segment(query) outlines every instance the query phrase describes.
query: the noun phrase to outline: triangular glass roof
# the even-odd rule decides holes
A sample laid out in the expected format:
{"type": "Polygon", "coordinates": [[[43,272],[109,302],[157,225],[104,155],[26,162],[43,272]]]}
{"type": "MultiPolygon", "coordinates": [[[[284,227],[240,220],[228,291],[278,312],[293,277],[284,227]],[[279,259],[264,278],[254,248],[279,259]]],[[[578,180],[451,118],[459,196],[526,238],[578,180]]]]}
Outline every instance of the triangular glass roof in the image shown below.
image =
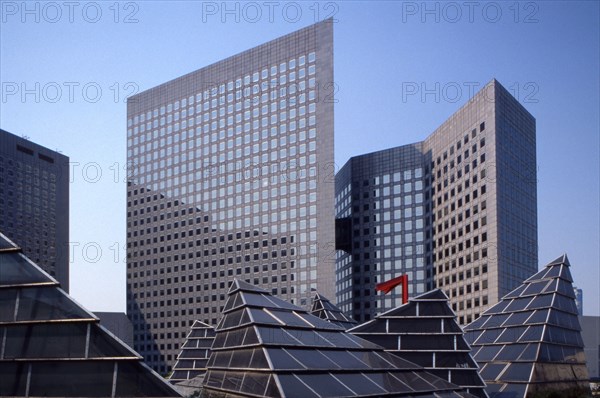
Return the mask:
{"type": "Polygon", "coordinates": [[[589,389],[588,376],[574,297],[571,275],[569,269],[570,265],[567,256],[563,255],[529,278],[521,285],[505,296],[495,305],[483,313],[481,317],[465,327],[467,341],[473,346],[473,356],[481,367],[481,375],[488,385],[488,392],[491,397],[507,397],[554,392],[560,395],[563,390],[581,389],[584,394],[589,389]]]}
{"type": "Polygon", "coordinates": [[[338,307],[333,304],[325,297],[316,292],[315,293],[312,299],[310,314],[330,322],[345,329],[351,328],[358,323],[345,315],[338,307]]]}
{"type": "Polygon", "coordinates": [[[472,394],[479,397],[487,397],[484,389],[485,384],[478,373],[478,367],[471,355],[470,348],[464,339],[463,331],[456,322],[456,316],[448,304],[448,298],[443,291],[436,289],[413,298],[407,303],[376,316],[374,319],[348,330],[348,332],[382,346],[389,352],[424,367],[427,371],[443,379],[466,388],[472,394]]]}
{"type": "Polygon", "coordinates": [[[208,397],[220,397],[225,395],[255,397],[359,397],[367,396],[386,397],[461,397],[472,396],[458,387],[424,371],[421,367],[384,351],[383,348],[345,332],[342,328],[310,314],[305,310],[272,296],[269,292],[237,280],[232,283],[222,317],[216,329],[216,335],[204,380],[203,394],[208,397]]]}
{"type": "Polygon", "coordinates": [[[0,396],[111,397],[175,397],[180,395],[157,374],[144,364],[140,356],[99,324],[99,320],[62,290],[58,282],[21,253],[21,249],[0,233],[0,342],[0,396]]]}
{"type": "Polygon", "coordinates": [[[193,323],[179,354],[171,375],[169,379],[172,383],[176,383],[203,375],[206,371],[206,365],[210,356],[210,349],[214,340],[215,332],[213,327],[203,322],[197,320],[193,323]]]}

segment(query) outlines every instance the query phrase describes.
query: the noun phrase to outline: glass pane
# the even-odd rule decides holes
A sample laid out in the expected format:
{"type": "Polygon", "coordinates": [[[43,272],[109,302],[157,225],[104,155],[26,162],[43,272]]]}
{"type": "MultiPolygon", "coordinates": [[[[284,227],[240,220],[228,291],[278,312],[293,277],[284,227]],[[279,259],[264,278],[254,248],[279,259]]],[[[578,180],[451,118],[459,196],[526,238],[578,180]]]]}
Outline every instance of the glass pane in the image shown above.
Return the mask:
{"type": "Polygon", "coordinates": [[[336,378],[340,380],[343,384],[347,386],[358,395],[369,395],[380,394],[386,392],[381,388],[372,382],[373,381],[366,377],[362,374],[336,374],[336,378]]]}
{"type": "Polygon", "coordinates": [[[495,359],[497,361],[516,361],[521,355],[524,351],[527,345],[521,344],[512,344],[510,345],[506,345],[498,354],[495,359]]]}
{"type": "MultiPolygon", "coordinates": [[[[443,319],[418,319],[418,321],[410,319],[389,319],[389,332],[393,333],[410,332],[421,332],[440,333],[443,319]]],[[[384,329],[382,332],[385,333],[385,322],[380,322],[384,329]]]]}
{"type": "Polygon", "coordinates": [[[2,272],[0,280],[0,286],[5,285],[11,285],[35,283],[50,282],[54,282],[36,266],[29,262],[22,254],[16,253],[4,253],[0,255],[0,268],[2,272]]]}
{"type": "MultiPolygon", "coordinates": [[[[404,383],[397,378],[392,376],[392,374],[388,372],[384,373],[367,373],[363,375],[370,380],[379,387],[387,392],[404,392],[413,391],[413,388],[411,388],[405,383],[404,383]]],[[[406,372],[411,374],[414,372],[406,372]]],[[[400,377],[400,374],[396,375],[400,377]]]]}
{"type": "Polygon", "coordinates": [[[305,374],[296,376],[299,378],[306,384],[310,386],[315,392],[324,397],[334,397],[353,396],[354,394],[343,384],[338,381],[330,374],[305,374]]]}
{"type": "Polygon", "coordinates": [[[524,333],[527,327],[511,327],[505,329],[503,333],[496,339],[495,343],[513,343],[519,341],[520,336],[524,333]]]}
{"type": "MultiPolygon", "coordinates": [[[[230,368],[248,368],[255,350],[253,349],[240,349],[234,351],[230,364],[230,368]]],[[[258,349],[261,351],[263,349],[258,349]]]]}
{"type": "Polygon", "coordinates": [[[532,299],[531,297],[526,297],[524,298],[517,298],[512,300],[510,304],[506,307],[505,312],[510,312],[517,311],[525,309],[532,299]]]}
{"type": "Polygon", "coordinates": [[[333,370],[342,368],[337,364],[330,360],[318,350],[286,349],[287,353],[291,355],[295,359],[309,369],[329,369],[333,370]]]}
{"type": "Polygon", "coordinates": [[[267,348],[267,353],[273,366],[273,370],[290,370],[305,369],[305,367],[291,356],[283,349],[279,348],[267,348]]]}
{"type": "Polygon", "coordinates": [[[93,318],[93,316],[78,306],[64,293],[60,290],[54,287],[38,287],[36,288],[24,288],[20,290],[19,306],[17,316],[17,321],[38,320],[75,319],[80,318],[93,318]]]}
{"type": "MultiPolygon", "coordinates": [[[[264,391],[264,385],[256,385],[252,383],[247,386],[243,386],[244,374],[243,372],[237,372],[229,371],[224,378],[222,388],[227,390],[234,391],[240,391],[240,389],[252,388],[254,391],[259,390],[261,395],[264,391]]],[[[269,376],[262,376],[263,380],[269,376]]]]}
{"type": "Polygon", "coordinates": [[[385,323],[377,320],[372,320],[372,321],[362,324],[356,327],[352,332],[357,334],[368,333],[386,333],[386,327],[385,323]]]}
{"type": "Polygon", "coordinates": [[[501,377],[503,381],[529,381],[533,364],[531,363],[511,363],[506,371],[502,375],[501,377]]]}
{"type": "Polygon", "coordinates": [[[143,362],[133,361],[118,361],[118,371],[116,389],[116,396],[156,396],[173,397],[178,396],[174,390],[164,380],[153,373],[150,368],[146,366],[143,362]]]}
{"type": "Polygon", "coordinates": [[[289,396],[293,396],[311,398],[321,398],[317,395],[304,384],[293,375],[277,375],[278,378],[282,387],[282,391],[284,395],[289,396]]]}
{"type": "Polygon", "coordinates": [[[539,344],[529,344],[520,357],[519,360],[524,361],[535,361],[537,357],[537,353],[539,344]]]}
{"type": "Polygon", "coordinates": [[[17,289],[0,289],[0,322],[14,322],[14,308],[16,303],[16,299],[17,289]]]}
{"type": "Polygon", "coordinates": [[[479,345],[484,344],[489,344],[495,342],[495,341],[504,330],[505,329],[487,329],[489,330],[485,330],[475,343],[475,344],[479,345]]]}
{"type": "Polygon", "coordinates": [[[312,327],[292,312],[281,311],[273,310],[269,311],[273,314],[273,316],[282,321],[286,326],[307,328],[312,327]]]}
{"type": "Polygon", "coordinates": [[[337,364],[344,369],[366,369],[368,368],[366,364],[358,359],[347,351],[333,350],[326,351],[320,351],[325,355],[333,362],[337,364]]]}
{"type": "Polygon", "coordinates": [[[254,323],[262,324],[275,325],[280,326],[281,324],[275,319],[266,312],[260,309],[254,308],[250,308],[246,310],[248,310],[252,319],[254,323]]]}
{"type": "Polygon", "coordinates": [[[4,358],[8,359],[17,358],[83,358],[85,354],[86,335],[87,325],[83,324],[40,324],[36,325],[18,326],[7,327],[6,341],[4,358]]]}
{"type": "Polygon", "coordinates": [[[545,295],[534,297],[531,303],[528,307],[528,309],[546,308],[551,306],[552,304],[552,300],[554,296],[554,294],[548,294],[550,295],[545,295]]]}
{"type": "Polygon", "coordinates": [[[485,380],[497,380],[498,377],[501,372],[506,366],[506,364],[487,363],[480,371],[480,376],[485,380]]]}
{"type": "Polygon", "coordinates": [[[447,304],[445,302],[435,301],[430,302],[418,302],[419,310],[419,316],[435,316],[452,315],[447,304]]]}
{"type": "Polygon", "coordinates": [[[503,325],[504,326],[513,326],[520,325],[524,324],[527,319],[533,314],[533,311],[524,311],[526,312],[522,312],[514,313],[507,319],[503,325]]]}
{"type": "Polygon", "coordinates": [[[547,281],[538,281],[540,282],[535,282],[530,284],[526,287],[522,293],[522,295],[536,295],[543,291],[551,282],[547,281]]]}
{"type": "MultiPolygon", "coordinates": [[[[241,380],[238,383],[242,385],[235,391],[242,391],[259,396],[263,396],[266,389],[269,383],[270,375],[266,374],[254,373],[247,372],[243,379],[243,384],[241,380]]],[[[231,377],[231,373],[227,373],[223,387],[227,389],[227,379],[231,377]]]]}
{"type": "Polygon", "coordinates": [[[70,396],[105,397],[112,395],[113,374],[115,361],[104,361],[82,362],[78,361],[76,362],[42,362],[32,364],[32,368],[29,395],[32,396],[61,396],[66,397],[70,396]],[[65,383],[65,375],[69,375],[69,381],[65,383]]]}
{"type": "Polygon", "coordinates": [[[536,310],[534,314],[527,320],[527,324],[539,323],[543,323],[546,322],[547,317],[549,309],[543,309],[541,310],[536,310]]]}
{"type": "Polygon", "coordinates": [[[475,358],[478,362],[485,362],[493,360],[497,354],[503,346],[499,345],[491,345],[487,346],[484,346],[476,353],[475,358]]]}
{"type": "Polygon", "coordinates": [[[527,342],[531,341],[536,342],[541,340],[543,330],[543,326],[541,325],[533,325],[535,326],[530,326],[524,334],[520,337],[519,342],[527,342]]]}
{"type": "Polygon", "coordinates": [[[241,346],[243,342],[246,331],[246,329],[239,329],[237,330],[231,330],[227,332],[227,338],[226,336],[225,346],[229,348],[241,346]]]}
{"type": "Polygon", "coordinates": [[[19,396],[23,397],[26,396],[26,388],[28,369],[29,364],[23,363],[19,363],[3,362],[0,368],[0,396],[19,396]]]}

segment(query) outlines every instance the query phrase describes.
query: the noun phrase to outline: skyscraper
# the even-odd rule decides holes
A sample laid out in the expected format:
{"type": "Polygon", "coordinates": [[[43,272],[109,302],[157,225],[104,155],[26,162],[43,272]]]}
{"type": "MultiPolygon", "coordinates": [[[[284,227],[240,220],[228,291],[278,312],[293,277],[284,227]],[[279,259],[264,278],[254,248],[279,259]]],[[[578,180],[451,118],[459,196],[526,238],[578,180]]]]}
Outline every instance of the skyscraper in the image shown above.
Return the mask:
{"type": "Polygon", "coordinates": [[[127,311],[134,325],[134,346],[154,368],[164,373],[174,364],[179,348],[195,319],[214,325],[221,314],[230,282],[234,276],[269,289],[274,295],[303,306],[310,300],[311,288],[333,297],[335,284],[333,150],[333,31],[331,21],[324,21],[226,59],[141,93],[129,99],[127,113],[127,156],[131,171],[127,191],[127,311]]]}
{"type": "Polygon", "coordinates": [[[0,129],[0,231],[20,246],[25,254],[61,283],[62,288],[68,292],[69,288],[69,158],[62,154],[0,129]]]}
{"type": "Polygon", "coordinates": [[[492,80],[433,133],[422,142],[355,157],[345,164],[336,177],[337,249],[336,272],[338,305],[358,321],[371,319],[376,313],[391,309],[401,303],[396,292],[385,296],[375,291],[375,284],[408,272],[410,282],[408,294],[413,295],[438,287],[448,295],[461,323],[468,323],[537,270],[537,196],[535,120],[516,99],[496,81],[492,80]]]}

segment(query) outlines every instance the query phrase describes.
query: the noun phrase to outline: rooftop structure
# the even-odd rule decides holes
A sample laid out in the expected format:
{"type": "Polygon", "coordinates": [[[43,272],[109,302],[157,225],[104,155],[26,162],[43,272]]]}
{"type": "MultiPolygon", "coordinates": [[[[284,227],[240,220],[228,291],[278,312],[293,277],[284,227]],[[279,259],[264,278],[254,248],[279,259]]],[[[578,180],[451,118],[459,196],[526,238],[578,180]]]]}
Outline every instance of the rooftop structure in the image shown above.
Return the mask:
{"type": "Polygon", "coordinates": [[[456,315],[449,306],[447,297],[442,290],[436,289],[413,298],[407,303],[377,316],[372,320],[348,330],[348,332],[379,345],[385,348],[389,352],[424,367],[427,371],[443,379],[465,388],[472,394],[480,398],[488,397],[484,390],[485,384],[478,373],[478,367],[471,355],[471,349],[465,341],[462,329],[456,322],[456,315]]]}
{"type": "Polygon", "coordinates": [[[210,349],[213,343],[215,335],[214,328],[202,322],[197,320],[192,326],[181,349],[169,380],[173,383],[192,379],[198,376],[203,375],[206,371],[206,365],[210,356],[210,349]]]}
{"type": "Polygon", "coordinates": [[[345,332],[343,328],[309,314],[305,310],[272,296],[269,292],[236,279],[230,289],[223,316],[216,329],[216,335],[204,382],[204,394],[208,397],[225,395],[251,397],[364,397],[368,396],[387,397],[473,397],[456,386],[428,373],[419,366],[386,352],[380,347],[345,332]]]}
{"type": "Polygon", "coordinates": [[[466,327],[466,338],[473,348],[474,357],[481,367],[480,374],[488,385],[487,390],[492,398],[509,397],[517,396],[522,397],[536,393],[557,393],[579,389],[584,392],[589,389],[589,379],[573,290],[570,266],[567,256],[563,255],[550,263],[543,269],[526,280],[518,287],[508,294],[498,303],[483,313],[481,317],[466,327]]]}
{"type": "Polygon", "coordinates": [[[22,254],[22,250],[0,233],[0,340],[0,396],[108,397],[175,397],[179,396],[166,381],[144,364],[142,357],[99,324],[99,319],[77,303],[61,289],[58,281],[48,274],[22,254]]]}
{"type": "Polygon", "coordinates": [[[316,291],[312,299],[310,314],[311,314],[320,318],[328,321],[345,329],[348,329],[357,325],[357,322],[347,316],[336,306],[330,302],[331,301],[316,291]]]}

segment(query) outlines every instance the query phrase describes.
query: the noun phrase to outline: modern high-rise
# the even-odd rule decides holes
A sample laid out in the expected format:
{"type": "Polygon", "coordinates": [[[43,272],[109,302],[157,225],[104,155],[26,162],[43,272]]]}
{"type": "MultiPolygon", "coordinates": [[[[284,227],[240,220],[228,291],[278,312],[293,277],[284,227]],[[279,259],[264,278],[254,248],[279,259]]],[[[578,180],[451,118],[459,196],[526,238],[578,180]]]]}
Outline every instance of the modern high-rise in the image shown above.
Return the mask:
{"type": "Polygon", "coordinates": [[[309,304],[311,288],[333,297],[335,293],[335,255],[333,157],[333,26],[328,19],[145,91],[129,99],[127,110],[127,156],[130,167],[127,192],[127,312],[134,325],[134,347],[154,369],[164,373],[170,370],[188,331],[196,319],[215,326],[225,303],[227,290],[234,277],[267,289],[275,295],[298,305],[309,304]]]}
{"type": "Polygon", "coordinates": [[[535,119],[497,80],[492,80],[460,109],[422,142],[351,158],[336,175],[337,253],[336,257],[337,301],[341,309],[359,321],[371,319],[374,315],[401,304],[399,291],[384,295],[375,290],[375,284],[403,274],[409,274],[409,296],[438,287],[447,294],[461,324],[469,323],[537,270],[537,196],[535,119]]]}
{"type": "Polygon", "coordinates": [[[0,231],[20,246],[25,254],[61,283],[62,288],[68,292],[69,286],[69,157],[32,142],[27,139],[0,129],[0,231]]]}

